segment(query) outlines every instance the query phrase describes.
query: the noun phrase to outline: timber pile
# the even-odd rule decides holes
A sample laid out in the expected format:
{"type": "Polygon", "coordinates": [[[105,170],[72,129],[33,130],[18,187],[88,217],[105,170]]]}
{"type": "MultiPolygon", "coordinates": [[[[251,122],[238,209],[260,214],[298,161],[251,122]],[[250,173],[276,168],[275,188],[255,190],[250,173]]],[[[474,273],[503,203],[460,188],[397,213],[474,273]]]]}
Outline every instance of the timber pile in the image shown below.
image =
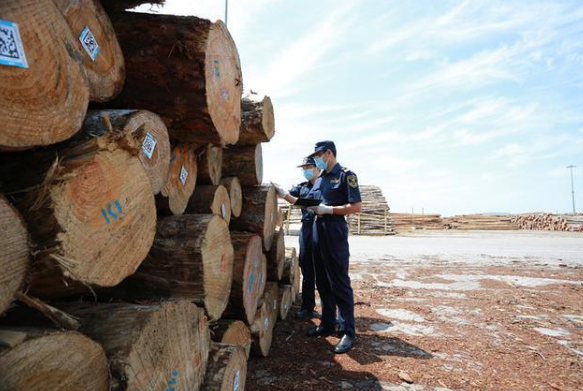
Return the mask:
{"type": "Polygon", "coordinates": [[[419,214],[397,213],[390,213],[390,217],[393,219],[394,228],[397,233],[403,231],[419,229],[434,230],[438,230],[443,229],[443,224],[441,215],[437,214],[419,214]]]}
{"type": "Polygon", "coordinates": [[[195,17],[130,13],[123,9],[143,3],[137,0],[22,0],[3,0],[0,4],[0,19],[12,22],[8,36],[0,34],[0,55],[14,55],[11,63],[0,62],[0,192],[0,225],[4,233],[0,243],[0,389],[183,390],[244,390],[249,352],[268,356],[276,321],[285,319],[298,293],[300,274],[295,250],[286,249],[276,194],[273,186],[263,184],[262,144],[275,136],[274,113],[270,98],[250,95],[242,99],[242,78],[237,48],[224,24],[195,17]]]}
{"type": "Polygon", "coordinates": [[[577,232],[583,232],[583,214],[561,214],[561,215],[545,213],[531,213],[527,214],[522,214],[514,216],[513,221],[519,227],[517,229],[526,230],[564,231],[577,232]]]}
{"type": "Polygon", "coordinates": [[[376,186],[366,185],[359,185],[362,201],[362,212],[355,215],[349,216],[348,221],[351,234],[362,235],[391,235],[395,234],[393,222],[388,204],[380,188],[376,186]]]}
{"type": "Polygon", "coordinates": [[[516,230],[520,228],[512,215],[460,215],[458,216],[446,217],[442,219],[444,229],[469,230],[516,230]]]}

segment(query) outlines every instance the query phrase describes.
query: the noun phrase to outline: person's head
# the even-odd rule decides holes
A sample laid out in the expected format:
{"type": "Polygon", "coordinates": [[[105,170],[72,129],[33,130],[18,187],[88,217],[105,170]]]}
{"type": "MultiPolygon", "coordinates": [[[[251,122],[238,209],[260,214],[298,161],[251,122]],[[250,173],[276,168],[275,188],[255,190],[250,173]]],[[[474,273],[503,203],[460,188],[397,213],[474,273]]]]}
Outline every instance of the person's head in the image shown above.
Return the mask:
{"type": "Polygon", "coordinates": [[[336,163],[336,148],[334,142],[329,140],[325,141],[316,142],[314,152],[309,156],[314,158],[314,160],[316,167],[322,170],[327,169],[331,169],[336,163]]]}
{"type": "Polygon", "coordinates": [[[298,166],[302,171],[302,173],[305,179],[313,182],[319,176],[320,172],[320,171],[316,166],[313,157],[306,157],[305,159],[304,157],[302,164],[298,166]]]}

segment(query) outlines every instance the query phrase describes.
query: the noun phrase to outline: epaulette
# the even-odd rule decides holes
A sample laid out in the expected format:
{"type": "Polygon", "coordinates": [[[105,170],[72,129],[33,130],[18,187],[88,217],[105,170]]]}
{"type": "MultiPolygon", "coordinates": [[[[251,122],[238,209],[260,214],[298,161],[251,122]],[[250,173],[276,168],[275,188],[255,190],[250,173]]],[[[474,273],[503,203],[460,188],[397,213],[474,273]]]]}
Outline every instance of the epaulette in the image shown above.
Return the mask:
{"type": "Polygon", "coordinates": [[[351,170],[346,167],[342,167],[342,171],[344,172],[348,172],[351,170]]]}

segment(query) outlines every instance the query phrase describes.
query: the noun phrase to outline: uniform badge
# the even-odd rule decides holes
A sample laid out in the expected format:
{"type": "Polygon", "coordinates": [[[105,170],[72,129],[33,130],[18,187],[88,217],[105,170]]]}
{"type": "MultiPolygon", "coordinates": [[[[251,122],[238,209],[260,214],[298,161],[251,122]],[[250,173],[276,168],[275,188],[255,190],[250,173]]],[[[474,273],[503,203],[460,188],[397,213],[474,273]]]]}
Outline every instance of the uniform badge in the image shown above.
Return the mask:
{"type": "Polygon", "coordinates": [[[359,187],[358,186],[358,181],[356,175],[351,175],[347,177],[347,181],[350,187],[355,188],[359,187]]]}

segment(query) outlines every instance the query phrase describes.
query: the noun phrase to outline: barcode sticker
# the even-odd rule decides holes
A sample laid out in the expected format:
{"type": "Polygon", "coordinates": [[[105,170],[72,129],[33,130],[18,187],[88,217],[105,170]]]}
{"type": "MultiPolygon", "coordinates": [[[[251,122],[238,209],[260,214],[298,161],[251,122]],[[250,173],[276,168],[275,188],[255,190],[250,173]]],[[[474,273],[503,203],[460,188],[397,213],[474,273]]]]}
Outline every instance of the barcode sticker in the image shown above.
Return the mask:
{"type": "Polygon", "coordinates": [[[145,137],[143,143],[142,148],[144,155],[150,159],[152,158],[157,142],[156,138],[148,132],[145,137]]]}
{"type": "Polygon", "coordinates": [[[100,49],[98,44],[95,39],[94,35],[91,32],[87,26],[83,30],[79,36],[79,40],[87,53],[92,60],[95,61],[100,49]]]}
{"type": "Polygon", "coordinates": [[[221,204],[221,210],[222,216],[225,220],[227,216],[227,214],[226,208],[225,204],[221,204]]]}
{"type": "Polygon", "coordinates": [[[184,165],[181,167],[180,176],[180,182],[181,182],[183,186],[185,186],[188,175],[188,172],[184,165]]]}
{"type": "Polygon", "coordinates": [[[26,58],[18,24],[16,23],[0,19],[0,64],[8,66],[13,66],[23,68],[28,68],[28,64],[26,58]]]}

